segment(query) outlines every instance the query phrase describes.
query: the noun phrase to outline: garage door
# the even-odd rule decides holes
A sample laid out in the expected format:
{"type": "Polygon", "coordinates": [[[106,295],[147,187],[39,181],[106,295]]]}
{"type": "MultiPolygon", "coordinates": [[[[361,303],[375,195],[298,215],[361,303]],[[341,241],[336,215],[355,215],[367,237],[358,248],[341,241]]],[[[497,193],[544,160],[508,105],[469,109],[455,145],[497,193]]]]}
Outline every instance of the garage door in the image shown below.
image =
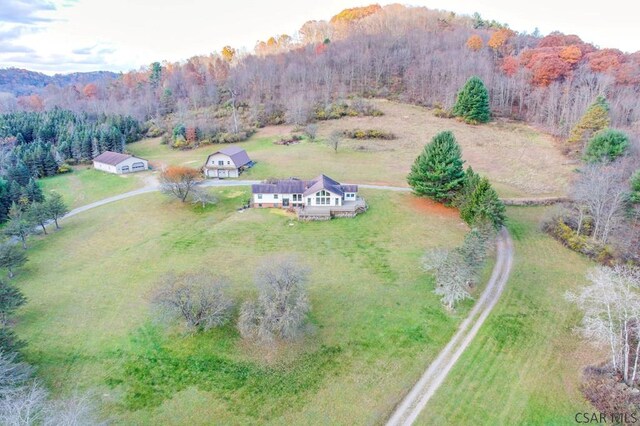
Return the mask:
{"type": "Polygon", "coordinates": [[[143,162],[137,162],[132,164],[132,170],[135,171],[145,170],[145,166],[143,162]]]}
{"type": "Polygon", "coordinates": [[[123,173],[128,173],[130,171],[129,166],[122,166],[121,171],[123,173]]]}

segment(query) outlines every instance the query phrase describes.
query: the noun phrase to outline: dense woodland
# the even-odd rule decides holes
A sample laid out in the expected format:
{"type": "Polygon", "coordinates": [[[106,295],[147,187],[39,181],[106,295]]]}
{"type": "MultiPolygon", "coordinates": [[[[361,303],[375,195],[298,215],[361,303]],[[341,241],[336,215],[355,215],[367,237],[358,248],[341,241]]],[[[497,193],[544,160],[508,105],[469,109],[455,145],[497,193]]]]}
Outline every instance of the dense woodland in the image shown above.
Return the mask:
{"type": "MultiPolygon", "coordinates": [[[[220,54],[194,57],[180,63],[156,63],[147,68],[126,73],[114,79],[87,84],[49,85],[38,94],[17,97],[5,93],[0,99],[0,108],[40,110],[57,106],[75,111],[130,115],[143,120],[210,106],[237,107],[245,111],[246,126],[285,122],[302,123],[312,118],[314,110],[348,96],[385,97],[449,110],[454,104],[456,93],[470,75],[478,75],[488,86],[493,114],[529,121],[559,136],[565,136],[597,95],[605,95],[611,106],[612,124],[636,134],[640,111],[637,100],[640,80],[640,53],[626,54],[614,49],[598,49],[574,35],[553,34],[543,37],[533,34],[519,34],[497,23],[430,9],[393,5],[384,7],[374,6],[345,10],[329,21],[309,21],[294,36],[280,35],[258,43],[253,53],[241,52],[227,46],[220,54]]],[[[230,115],[224,131],[234,130],[230,115]]]]}

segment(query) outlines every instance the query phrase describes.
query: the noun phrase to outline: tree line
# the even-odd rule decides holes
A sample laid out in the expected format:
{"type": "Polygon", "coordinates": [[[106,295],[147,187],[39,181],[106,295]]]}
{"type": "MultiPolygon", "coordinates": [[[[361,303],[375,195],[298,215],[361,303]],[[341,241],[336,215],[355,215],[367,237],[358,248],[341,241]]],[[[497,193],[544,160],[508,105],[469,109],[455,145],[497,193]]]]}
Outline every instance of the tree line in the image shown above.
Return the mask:
{"type": "MultiPolygon", "coordinates": [[[[15,99],[2,99],[0,108],[9,109],[49,108],[52,104],[75,111],[129,115],[145,120],[212,106],[224,109],[243,109],[244,126],[286,122],[299,124],[313,119],[314,111],[348,96],[383,97],[450,110],[454,105],[458,89],[470,75],[478,75],[487,86],[492,110],[496,114],[534,123],[558,135],[565,136],[597,95],[606,94],[611,104],[611,120],[616,127],[631,128],[640,119],[636,90],[640,75],[640,57],[606,49],[598,49],[574,36],[517,33],[477,17],[469,17],[423,8],[392,5],[343,15],[351,18],[305,23],[294,37],[275,37],[252,54],[242,54],[229,46],[220,54],[193,57],[181,63],[157,62],[141,70],[126,73],[116,79],[99,82],[86,92],[82,86],[48,86],[39,96],[41,100],[25,99],[21,104],[15,99]]],[[[239,128],[236,114],[224,127],[239,128]]]]}

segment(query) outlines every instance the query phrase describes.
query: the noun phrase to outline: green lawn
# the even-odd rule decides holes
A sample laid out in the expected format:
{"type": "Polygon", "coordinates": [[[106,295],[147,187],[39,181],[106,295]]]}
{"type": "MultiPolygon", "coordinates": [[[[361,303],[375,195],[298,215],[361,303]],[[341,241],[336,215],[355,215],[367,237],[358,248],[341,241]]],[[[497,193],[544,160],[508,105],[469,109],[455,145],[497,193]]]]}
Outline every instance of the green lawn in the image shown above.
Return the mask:
{"type": "Polygon", "coordinates": [[[124,175],[116,175],[95,170],[87,167],[78,167],[73,172],[46,178],[39,180],[41,186],[45,195],[51,191],[55,191],[61,194],[68,205],[72,208],[78,207],[105,198],[135,189],[144,185],[144,178],[148,173],[124,175]]]}
{"type": "Polygon", "coordinates": [[[424,367],[448,340],[471,303],[461,308],[457,316],[445,313],[433,292],[433,281],[420,269],[420,258],[428,247],[459,245],[466,230],[456,213],[418,201],[410,195],[363,190],[371,209],[357,218],[307,223],[296,222],[279,210],[235,210],[248,196],[246,188],[229,188],[216,191],[222,202],[203,211],[152,193],[104,206],[65,220],[61,231],[31,240],[28,264],[19,271],[16,281],[30,300],[18,317],[17,333],[29,343],[25,356],[38,367],[38,373],[57,395],[77,389],[92,389],[100,400],[106,416],[118,424],[223,424],[290,423],[356,424],[382,422],[406,388],[414,382],[424,367]],[[232,326],[199,335],[183,335],[179,330],[165,329],[152,322],[147,299],[156,280],[167,271],[207,270],[229,276],[232,282],[231,295],[239,302],[253,295],[252,270],[273,252],[288,252],[299,255],[313,270],[310,286],[313,333],[301,343],[266,351],[244,344],[232,326]]]}
{"type": "Polygon", "coordinates": [[[536,229],[544,208],[510,208],[508,212],[511,232],[515,242],[515,258],[512,274],[504,294],[478,335],[459,361],[420,417],[418,424],[489,424],[493,425],[536,424],[575,424],[575,413],[594,411],[582,397],[578,387],[582,368],[602,359],[573,332],[579,321],[578,310],[564,299],[565,292],[585,283],[585,272],[591,264],[588,260],[570,251],[536,229]]]}

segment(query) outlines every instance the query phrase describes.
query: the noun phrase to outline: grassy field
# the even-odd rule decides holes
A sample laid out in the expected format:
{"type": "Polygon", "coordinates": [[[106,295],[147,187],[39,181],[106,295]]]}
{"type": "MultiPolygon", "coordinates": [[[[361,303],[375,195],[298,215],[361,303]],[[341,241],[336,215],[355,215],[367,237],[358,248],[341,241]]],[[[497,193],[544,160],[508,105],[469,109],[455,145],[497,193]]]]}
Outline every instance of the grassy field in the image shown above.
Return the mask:
{"type": "Polygon", "coordinates": [[[41,186],[45,195],[52,190],[61,194],[68,205],[73,208],[138,188],[144,185],[144,178],[148,173],[125,175],[115,175],[99,171],[89,168],[84,167],[82,168],[77,168],[71,173],[64,174],[46,178],[39,180],[41,186]]]}
{"type": "Polygon", "coordinates": [[[62,231],[32,239],[28,263],[15,278],[30,301],[19,314],[17,333],[29,342],[26,358],[39,367],[38,373],[57,395],[77,389],[93,389],[113,424],[188,424],[233,423],[358,424],[381,422],[407,388],[450,337],[471,303],[462,307],[457,315],[446,314],[432,291],[433,281],[420,269],[420,259],[426,248],[459,244],[466,230],[455,212],[408,195],[376,191],[364,192],[371,210],[356,218],[302,224],[277,210],[235,210],[247,197],[246,189],[229,188],[217,192],[221,203],[203,210],[170,200],[154,193],[103,206],[64,221],[62,231]],[[162,273],[204,269],[231,277],[231,295],[239,302],[253,295],[252,270],[273,252],[288,252],[299,255],[313,270],[310,287],[313,333],[304,342],[263,352],[242,342],[233,326],[198,335],[185,335],[179,330],[152,323],[147,296],[162,273]]]}
{"type": "Polygon", "coordinates": [[[510,228],[515,244],[515,260],[512,274],[504,294],[478,335],[459,361],[420,417],[418,424],[484,424],[501,425],[524,424],[575,424],[575,413],[593,411],[581,395],[578,386],[582,368],[603,359],[589,347],[573,332],[579,321],[578,310],[563,298],[567,290],[574,289],[585,282],[584,275],[590,264],[586,259],[570,251],[536,229],[543,208],[510,208],[508,212],[511,222],[510,228]]]}
{"type": "MultiPolygon", "coordinates": [[[[430,139],[437,133],[444,130],[452,130],[462,147],[464,160],[477,171],[489,176],[499,193],[504,197],[560,195],[564,193],[572,168],[554,145],[552,138],[524,125],[498,121],[480,126],[472,126],[455,120],[435,117],[429,110],[421,107],[379,100],[374,103],[386,114],[381,117],[354,117],[319,122],[319,141],[335,130],[356,129],[380,129],[394,133],[399,138],[388,141],[365,141],[345,140],[337,153],[321,142],[309,142],[288,146],[274,145],[273,141],[291,131],[291,126],[269,127],[261,130],[248,141],[240,144],[258,164],[243,177],[258,179],[289,176],[309,177],[324,173],[341,181],[406,186],[406,176],[415,158],[430,139]]],[[[158,138],[141,141],[127,146],[131,152],[155,163],[188,165],[197,168],[203,165],[208,155],[221,147],[209,146],[189,151],[177,151],[161,144],[158,138]]]]}

